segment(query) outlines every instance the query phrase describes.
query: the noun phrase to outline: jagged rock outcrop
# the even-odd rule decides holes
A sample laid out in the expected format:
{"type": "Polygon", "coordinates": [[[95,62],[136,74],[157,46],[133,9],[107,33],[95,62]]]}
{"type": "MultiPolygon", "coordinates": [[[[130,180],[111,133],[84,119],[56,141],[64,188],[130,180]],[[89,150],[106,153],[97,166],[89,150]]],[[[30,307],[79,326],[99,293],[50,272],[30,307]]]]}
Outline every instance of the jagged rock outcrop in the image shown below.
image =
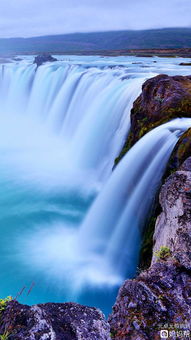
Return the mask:
{"type": "MultiPolygon", "coordinates": [[[[171,324],[174,331],[180,331],[178,328],[181,324],[181,333],[186,335],[189,330],[191,338],[191,157],[185,161],[180,170],[171,175],[163,186],[160,195],[160,201],[162,208],[162,212],[157,220],[154,238],[155,245],[154,246],[152,264],[150,268],[142,273],[134,280],[127,280],[121,288],[115,305],[112,313],[109,319],[111,330],[112,338],[117,340],[160,339],[160,330],[165,329],[169,330],[171,324]]],[[[177,334],[169,338],[171,339],[178,339],[177,334]]]]}
{"type": "MultiPolygon", "coordinates": [[[[191,128],[189,128],[179,139],[173,151],[163,178],[163,181],[171,174],[177,170],[183,164],[185,160],[191,156],[191,128]]],[[[140,267],[144,269],[148,268],[150,265],[152,256],[153,240],[153,235],[155,227],[156,220],[161,211],[161,207],[159,203],[159,198],[157,194],[153,207],[152,211],[152,215],[147,224],[146,233],[145,231],[144,239],[141,250],[141,258],[140,267]]]]}
{"type": "Polygon", "coordinates": [[[49,303],[30,306],[20,304],[16,301],[12,301],[8,303],[7,307],[0,317],[0,334],[4,334],[7,332],[9,335],[8,339],[11,340],[110,340],[109,324],[105,321],[103,314],[98,309],[82,306],[78,304],[72,303],[58,304],[60,303],[49,303]]]}
{"type": "Polygon", "coordinates": [[[186,159],[191,156],[191,128],[189,128],[179,139],[173,151],[169,161],[168,164],[165,175],[166,177],[179,168],[186,159]]]}
{"type": "MultiPolygon", "coordinates": [[[[157,220],[155,228],[154,239],[154,246],[153,251],[156,252],[163,246],[169,248],[174,258],[175,258],[190,271],[191,269],[191,158],[188,158],[174,175],[170,176],[165,185],[163,185],[160,195],[160,203],[163,209],[163,210],[157,220]]],[[[153,264],[158,260],[154,255],[152,262],[153,264]]]]}
{"type": "Polygon", "coordinates": [[[41,65],[46,62],[52,62],[57,61],[57,59],[53,57],[49,54],[44,54],[36,56],[33,63],[36,63],[37,65],[37,67],[41,65]]]}
{"type": "Polygon", "coordinates": [[[141,94],[135,101],[131,113],[131,130],[124,147],[121,152],[120,156],[116,160],[116,164],[120,160],[129,149],[144,135],[152,129],[174,118],[181,117],[191,117],[191,76],[170,76],[162,74],[148,80],[143,85],[141,94]]]}

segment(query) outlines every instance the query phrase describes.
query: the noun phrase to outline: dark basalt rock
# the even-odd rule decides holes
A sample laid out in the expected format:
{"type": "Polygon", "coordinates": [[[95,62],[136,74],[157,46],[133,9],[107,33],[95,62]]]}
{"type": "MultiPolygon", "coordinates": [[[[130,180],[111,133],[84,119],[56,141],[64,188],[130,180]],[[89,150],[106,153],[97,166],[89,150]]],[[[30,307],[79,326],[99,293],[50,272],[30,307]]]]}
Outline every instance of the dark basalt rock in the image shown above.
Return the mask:
{"type": "Polygon", "coordinates": [[[20,304],[16,301],[9,302],[5,311],[0,315],[0,334],[8,332],[9,336],[8,340],[86,340],[109,340],[110,338],[109,326],[101,312],[95,308],[86,307],[78,304],[72,303],[58,304],[60,303],[49,303],[30,306],[20,304]]]}
{"type": "Polygon", "coordinates": [[[185,63],[183,62],[178,65],[183,66],[191,66],[191,62],[189,63],[185,63]]]}
{"type": "Polygon", "coordinates": [[[183,163],[187,158],[191,156],[191,128],[189,128],[180,138],[175,147],[168,163],[168,165],[165,176],[167,177],[169,175],[173,172],[177,170],[183,163]]]}
{"type": "MultiPolygon", "coordinates": [[[[169,330],[172,324],[173,330],[180,331],[179,325],[181,325],[182,339],[190,338],[191,334],[191,158],[188,158],[180,169],[169,177],[162,188],[160,196],[160,201],[162,208],[162,212],[158,218],[156,223],[154,239],[154,246],[152,264],[150,268],[142,273],[134,280],[127,280],[121,288],[115,305],[112,313],[109,318],[111,329],[112,338],[117,340],[160,339],[160,330],[165,329],[169,330]],[[167,256],[161,256],[161,246],[165,248],[167,256]],[[188,333],[190,331],[188,337],[183,335],[188,333]]],[[[175,339],[180,338],[172,335],[169,339],[175,339]]]]}
{"type": "Polygon", "coordinates": [[[57,61],[57,59],[53,57],[49,54],[44,54],[36,56],[33,63],[34,63],[38,64],[36,65],[39,66],[46,62],[52,62],[57,61]]]}
{"type": "Polygon", "coordinates": [[[167,75],[159,75],[146,81],[143,85],[141,94],[135,101],[131,113],[131,130],[127,140],[121,153],[115,162],[118,163],[125,153],[144,135],[152,129],[174,118],[183,117],[191,117],[191,76],[175,76],[171,77],[167,75]]]}

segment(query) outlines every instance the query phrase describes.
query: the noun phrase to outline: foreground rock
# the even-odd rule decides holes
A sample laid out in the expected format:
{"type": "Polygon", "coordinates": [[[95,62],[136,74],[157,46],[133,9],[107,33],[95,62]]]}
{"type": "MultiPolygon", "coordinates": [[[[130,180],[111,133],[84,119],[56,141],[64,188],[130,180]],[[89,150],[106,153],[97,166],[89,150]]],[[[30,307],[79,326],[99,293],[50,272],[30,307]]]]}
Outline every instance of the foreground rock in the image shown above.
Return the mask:
{"type": "Polygon", "coordinates": [[[181,336],[179,337],[173,333],[170,339],[175,339],[180,338],[187,339],[191,338],[191,157],[182,166],[179,171],[170,176],[162,188],[160,196],[160,201],[162,208],[162,212],[157,220],[154,238],[155,243],[153,256],[152,265],[148,270],[143,272],[134,280],[127,280],[121,288],[115,305],[109,320],[111,327],[112,338],[117,340],[136,339],[160,339],[160,330],[165,329],[176,332],[181,331],[181,336]]]}
{"type": "Polygon", "coordinates": [[[121,153],[116,162],[118,162],[129,149],[131,147],[144,135],[152,129],[174,118],[183,117],[191,117],[191,76],[177,76],[171,77],[167,75],[159,75],[146,81],[143,85],[141,95],[135,100],[131,114],[131,130],[126,143],[121,153]]]}
{"type": "Polygon", "coordinates": [[[5,311],[1,314],[0,321],[0,334],[9,333],[9,340],[84,340],[109,340],[110,338],[109,326],[105,320],[103,314],[95,308],[86,307],[73,303],[57,304],[59,303],[50,303],[32,306],[32,307],[20,304],[16,301],[10,301],[5,311]]]}
{"type": "Polygon", "coordinates": [[[36,62],[37,66],[39,66],[46,62],[52,62],[57,61],[57,59],[53,57],[49,54],[41,54],[43,55],[39,55],[35,57],[34,62],[35,64],[36,62]]]}

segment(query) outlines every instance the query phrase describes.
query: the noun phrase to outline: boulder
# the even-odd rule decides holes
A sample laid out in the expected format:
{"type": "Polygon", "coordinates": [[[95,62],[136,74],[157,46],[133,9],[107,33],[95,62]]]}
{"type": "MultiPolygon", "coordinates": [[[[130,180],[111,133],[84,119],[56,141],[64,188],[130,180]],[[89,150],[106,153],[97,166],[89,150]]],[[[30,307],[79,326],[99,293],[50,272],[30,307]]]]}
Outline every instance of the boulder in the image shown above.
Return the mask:
{"type": "Polygon", "coordinates": [[[37,65],[37,67],[41,65],[46,62],[52,62],[57,61],[57,59],[53,57],[49,54],[44,54],[36,56],[33,63],[36,63],[37,65]]]}
{"type": "Polygon", "coordinates": [[[9,334],[8,340],[86,340],[110,340],[109,324],[105,321],[103,313],[95,308],[87,307],[72,303],[49,303],[30,306],[19,304],[15,299],[14,301],[9,302],[5,310],[0,315],[0,334],[9,334]]]}

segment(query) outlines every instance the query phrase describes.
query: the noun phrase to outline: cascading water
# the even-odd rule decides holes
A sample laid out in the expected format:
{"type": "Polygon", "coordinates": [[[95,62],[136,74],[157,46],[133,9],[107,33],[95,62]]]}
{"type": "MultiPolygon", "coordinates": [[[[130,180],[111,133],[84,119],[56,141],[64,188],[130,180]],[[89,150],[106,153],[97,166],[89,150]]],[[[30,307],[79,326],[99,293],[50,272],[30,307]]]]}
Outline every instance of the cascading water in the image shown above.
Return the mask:
{"type": "Polygon", "coordinates": [[[181,134],[191,126],[191,119],[176,119],[155,129],[142,138],[127,154],[122,160],[110,178],[92,207],[82,225],[78,236],[80,240],[84,242],[82,253],[90,254],[95,253],[100,257],[100,263],[105,264],[102,266],[104,275],[106,282],[108,277],[107,269],[114,275],[118,276],[122,281],[125,277],[131,277],[135,272],[138,259],[140,243],[145,220],[164,171],[170,155],[181,134]]]}
{"type": "Polygon", "coordinates": [[[140,92],[143,81],[154,74],[134,73],[121,66],[91,65],[59,62],[44,65],[38,68],[30,62],[0,65],[0,176],[1,192],[0,201],[1,211],[0,215],[1,295],[17,295],[24,285],[28,287],[35,281],[35,286],[29,296],[22,294],[21,301],[28,303],[71,300],[101,307],[105,312],[109,309],[121,281],[135,272],[143,224],[170,153],[179,136],[191,123],[190,119],[171,122],[156,129],[138,142],[126,156],[112,174],[114,159],[119,153],[127,135],[130,121],[129,114],[134,100],[140,92]]]}
{"type": "Polygon", "coordinates": [[[140,140],[127,154],[115,170],[97,198],[79,229],[75,230],[63,230],[63,226],[58,226],[50,231],[45,233],[40,230],[27,242],[28,254],[37,267],[44,269],[48,266],[52,278],[55,274],[57,279],[61,274],[61,283],[63,279],[63,272],[68,273],[68,279],[73,281],[71,291],[78,294],[83,286],[91,285],[106,286],[118,285],[123,281],[125,277],[132,277],[135,273],[137,264],[142,233],[145,220],[164,171],[167,162],[174,147],[182,133],[191,126],[191,119],[176,119],[153,130],[140,140]],[[59,263],[59,271],[62,266],[62,273],[54,273],[55,267],[55,262],[59,263]],[[38,239],[44,240],[39,244],[35,246],[38,239]],[[41,257],[42,262],[38,262],[41,257]]]}
{"type": "Polygon", "coordinates": [[[50,141],[48,148],[54,143],[60,144],[62,151],[62,156],[65,160],[64,168],[69,165],[73,169],[92,169],[98,179],[100,175],[107,176],[111,171],[113,164],[113,160],[122,146],[129,127],[129,114],[132,103],[139,92],[144,78],[122,80],[123,72],[117,72],[110,69],[103,71],[93,68],[88,70],[78,66],[62,66],[57,65],[43,65],[36,71],[35,65],[25,66],[16,65],[7,67],[3,66],[1,73],[1,81],[0,96],[2,128],[7,135],[3,125],[12,123],[13,127],[6,127],[11,133],[8,143],[8,148],[11,144],[11,136],[15,135],[14,142],[19,143],[23,150],[23,136],[31,145],[39,142],[39,146],[47,148],[48,137],[50,141]],[[36,129],[41,130],[36,133],[36,129]]]}
{"type": "Polygon", "coordinates": [[[23,286],[35,281],[36,287],[26,302],[46,301],[50,299],[67,300],[71,298],[65,274],[68,260],[59,259],[59,253],[75,256],[74,244],[70,244],[71,234],[76,231],[95,197],[112,171],[113,163],[123,144],[129,128],[129,114],[133,101],[140,91],[144,77],[126,77],[123,68],[106,68],[102,69],[94,67],[88,68],[82,66],[59,63],[47,64],[36,69],[36,65],[23,63],[19,64],[2,65],[0,75],[0,159],[1,205],[1,295],[15,295],[23,286]],[[48,266],[48,254],[51,254],[55,267],[47,270],[43,267],[43,274],[39,275],[39,265],[48,266]],[[36,247],[35,256],[27,250],[29,240],[32,253],[36,247]],[[46,248],[41,251],[37,244],[46,244],[46,248]],[[12,278],[17,275],[17,280],[12,288],[12,278]],[[38,240],[36,244],[36,233],[40,231],[41,235],[37,236],[38,240]],[[62,244],[63,238],[67,240],[67,245],[62,244]],[[60,235],[60,242],[57,238],[59,229],[60,235]],[[50,294],[46,292],[50,290],[54,291],[50,294]],[[62,293],[57,292],[62,288],[62,293]],[[47,289],[42,288],[46,284],[47,289]],[[54,282],[56,287],[52,287],[54,282]]]}

